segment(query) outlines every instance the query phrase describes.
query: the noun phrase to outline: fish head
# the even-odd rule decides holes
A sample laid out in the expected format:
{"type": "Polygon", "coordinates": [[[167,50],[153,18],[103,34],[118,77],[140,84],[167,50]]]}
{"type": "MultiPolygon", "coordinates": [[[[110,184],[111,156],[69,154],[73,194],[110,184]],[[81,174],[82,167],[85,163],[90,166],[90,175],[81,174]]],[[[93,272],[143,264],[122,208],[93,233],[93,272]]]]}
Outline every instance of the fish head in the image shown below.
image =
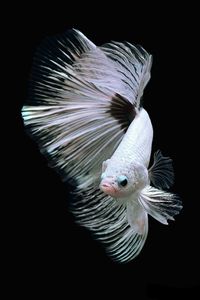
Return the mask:
{"type": "Polygon", "coordinates": [[[100,189],[105,193],[115,198],[120,198],[126,197],[141,190],[147,185],[149,180],[148,177],[148,171],[146,167],[139,163],[134,162],[126,166],[121,167],[117,168],[109,168],[104,171],[101,176],[100,189]]]}

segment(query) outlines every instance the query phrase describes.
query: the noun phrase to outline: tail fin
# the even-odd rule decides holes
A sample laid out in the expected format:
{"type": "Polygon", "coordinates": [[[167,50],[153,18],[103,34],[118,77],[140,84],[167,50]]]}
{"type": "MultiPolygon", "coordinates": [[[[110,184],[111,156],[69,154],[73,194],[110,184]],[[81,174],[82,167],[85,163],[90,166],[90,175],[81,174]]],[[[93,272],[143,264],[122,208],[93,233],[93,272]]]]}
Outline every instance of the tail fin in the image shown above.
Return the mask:
{"type": "Polygon", "coordinates": [[[41,152],[49,158],[51,166],[64,176],[64,180],[68,177],[81,180],[92,171],[93,175],[100,172],[102,163],[112,155],[122,139],[126,131],[136,114],[136,106],[138,102],[138,90],[145,74],[150,56],[144,49],[125,43],[109,43],[101,47],[95,45],[80,32],[73,29],[58,37],[48,39],[44,41],[36,53],[32,73],[29,99],[22,109],[22,115],[28,131],[39,145],[41,152]]]}

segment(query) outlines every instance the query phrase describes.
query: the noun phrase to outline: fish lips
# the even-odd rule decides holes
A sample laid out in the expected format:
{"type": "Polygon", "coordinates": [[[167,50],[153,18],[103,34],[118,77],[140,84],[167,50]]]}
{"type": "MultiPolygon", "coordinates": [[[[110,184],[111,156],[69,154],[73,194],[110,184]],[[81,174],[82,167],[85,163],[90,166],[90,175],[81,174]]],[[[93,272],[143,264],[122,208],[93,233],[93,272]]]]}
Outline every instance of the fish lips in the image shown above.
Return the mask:
{"type": "Polygon", "coordinates": [[[115,188],[114,184],[111,183],[103,180],[100,184],[99,189],[100,187],[100,190],[104,192],[104,193],[113,197],[115,197],[117,193],[117,189],[115,188]]]}

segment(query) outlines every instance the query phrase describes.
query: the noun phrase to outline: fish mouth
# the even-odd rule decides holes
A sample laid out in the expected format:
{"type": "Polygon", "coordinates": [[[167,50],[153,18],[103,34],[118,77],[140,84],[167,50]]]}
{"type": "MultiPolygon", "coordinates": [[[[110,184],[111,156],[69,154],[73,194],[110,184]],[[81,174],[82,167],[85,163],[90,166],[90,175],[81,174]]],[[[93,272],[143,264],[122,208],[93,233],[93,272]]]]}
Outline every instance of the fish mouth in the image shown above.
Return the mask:
{"type": "Polygon", "coordinates": [[[99,187],[100,187],[100,190],[104,192],[106,194],[111,196],[115,196],[116,195],[116,191],[115,187],[111,184],[107,182],[102,182],[99,187]]]}

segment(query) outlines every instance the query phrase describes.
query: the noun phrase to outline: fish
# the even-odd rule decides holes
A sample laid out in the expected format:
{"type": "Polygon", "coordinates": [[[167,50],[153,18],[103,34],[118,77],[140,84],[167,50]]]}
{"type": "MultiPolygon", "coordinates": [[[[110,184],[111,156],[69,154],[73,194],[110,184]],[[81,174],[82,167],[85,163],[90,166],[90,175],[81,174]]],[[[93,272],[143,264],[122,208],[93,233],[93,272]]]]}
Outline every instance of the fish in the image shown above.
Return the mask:
{"type": "Polygon", "coordinates": [[[64,184],[71,184],[73,188],[73,198],[70,202],[70,210],[73,214],[76,222],[91,232],[93,237],[103,245],[106,253],[114,261],[118,263],[128,263],[138,256],[144,246],[148,233],[148,219],[149,215],[163,224],[168,224],[168,220],[174,220],[174,216],[178,214],[182,208],[182,202],[179,196],[168,191],[174,183],[174,172],[171,158],[164,156],[160,150],[154,152],[153,163],[150,167],[150,160],[152,155],[153,129],[150,117],[141,102],[144,90],[151,77],[152,56],[142,46],[132,44],[126,41],[122,42],[113,41],[97,46],[77,29],[70,29],[62,34],[44,39],[36,52],[30,77],[29,92],[26,102],[22,108],[22,116],[25,128],[30,136],[38,145],[40,151],[46,158],[50,167],[54,169],[59,175],[64,184]]]}

